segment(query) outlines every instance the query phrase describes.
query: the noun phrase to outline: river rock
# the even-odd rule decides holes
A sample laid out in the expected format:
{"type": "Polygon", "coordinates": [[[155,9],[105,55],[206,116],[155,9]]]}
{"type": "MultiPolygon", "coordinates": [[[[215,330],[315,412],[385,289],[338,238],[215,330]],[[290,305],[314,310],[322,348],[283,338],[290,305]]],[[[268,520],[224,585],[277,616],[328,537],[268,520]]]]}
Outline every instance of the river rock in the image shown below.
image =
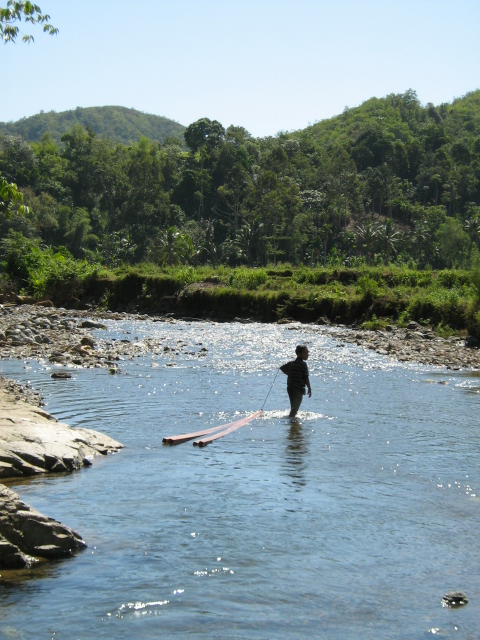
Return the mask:
{"type": "Polygon", "coordinates": [[[0,483],[0,568],[20,568],[28,566],[38,558],[59,558],[69,556],[75,552],[85,548],[86,544],[77,533],[57,521],[46,516],[22,502],[18,495],[0,483]]]}
{"type": "Polygon", "coordinates": [[[86,328],[101,329],[105,330],[107,329],[106,325],[103,324],[95,321],[87,320],[83,320],[79,325],[80,328],[86,328]]]}
{"type": "Polygon", "coordinates": [[[50,300],[42,300],[44,301],[39,301],[34,303],[34,306],[54,308],[54,303],[50,300]]]}
{"type": "Polygon", "coordinates": [[[123,445],[103,434],[89,429],[79,428],[74,429],[67,425],[58,421],[52,416],[41,408],[25,403],[13,401],[15,397],[0,389],[0,478],[28,476],[33,476],[48,472],[73,471],[89,464],[90,459],[97,455],[118,451],[123,445]]]}
{"type": "Polygon", "coordinates": [[[415,321],[409,321],[407,325],[407,329],[414,330],[420,329],[421,327],[421,325],[415,321]]]}
{"type": "Polygon", "coordinates": [[[450,592],[444,596],[441,601],[443,607],[456,607],[463,606],[468,604],[468,599],[465,593],[461,592],[450,592]]]}
{"type": "Polygon", "coordinates": [[[71,356],[69,354],[65,353],[59,353],[55,352],[57,353],[52,353],[49,357],[49,362],[53,363],[57,363],[64,364],[70,361],[71,360],[71,356]]]}

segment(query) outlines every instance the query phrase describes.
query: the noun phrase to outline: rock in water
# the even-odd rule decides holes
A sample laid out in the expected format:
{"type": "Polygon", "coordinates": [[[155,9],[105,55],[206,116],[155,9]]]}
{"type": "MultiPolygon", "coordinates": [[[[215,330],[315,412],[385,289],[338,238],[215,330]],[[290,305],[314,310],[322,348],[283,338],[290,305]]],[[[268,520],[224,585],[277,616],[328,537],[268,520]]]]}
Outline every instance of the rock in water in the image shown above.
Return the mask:
{"type": "Polygon", "coordinates": [[[78,325],[80,329],[81,328],[85,328],[100,329],[106,330],[107,329],[106,325],[103,324],[95,321],[88,320],[84,320],[78,325]]]}
{"type": "Polygon", "coordinates": [[[18,495],[3,485],[0,485],[0,568],[20,568],[29,566],[37,558],[56,558],[67,557],[87,546],[77,533],[55,520],[44,515],[22,502],[18,495]]]}
{"type": "Polygon", "coordinates": [[[457,607],[466,605],[468,603],[468,599],[466,595],[462,592],[450,592],[444,596],[441,601],[443,607],[457,607]]]}
{"type": "Polygon", "coordinates": [[[47,472],[62,472],[76,470],[85,466],[84,460],[119,450],[124,446],[105,435],[95,431],[81,428],[74,429],[58,421],[44,410],[25,403],[13,402],[11,397],[0,389],[0,478],[27,476],[32,476],[47,472]]]}

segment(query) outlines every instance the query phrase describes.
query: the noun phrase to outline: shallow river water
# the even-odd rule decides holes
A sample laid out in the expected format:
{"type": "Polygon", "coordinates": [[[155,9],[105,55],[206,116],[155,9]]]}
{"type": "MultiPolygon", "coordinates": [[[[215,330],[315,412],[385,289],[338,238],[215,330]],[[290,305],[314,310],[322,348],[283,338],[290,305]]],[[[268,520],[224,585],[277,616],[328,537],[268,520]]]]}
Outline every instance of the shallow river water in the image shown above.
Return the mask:
{"type": "Polygon", "coordinates": [[[11,485],[24,501],[79,532],[89,547],[73,558],[38,568],[19,579],[2,576],[0,583],[0,637],[26,639],[228,638],[257,639],[420,639],[435,636],[463,640],[480,638],[480,497],[479,378],[474,375],[397,363],[332,338],[324,327],[174,322],[108,322],[107,338],[138,340],[154,336],[171,345],[182,344],[178,356],[150,356],[120,363],[120,373],[111,376],[106,369],[72,369],[72,380],[51,380],[52,364],[21,360],[0,362],[1,374],[42,389],[50,412],[68,424],[100,430],[127,445],[119,454],[95,460],[93,467],[74,474],[40,478],[11,485]],[[266,403],[264,417],[200,450],[188,443],[173,447],[162,445],[162,437],[226,423],[261,408],[280,365],[292,358],[296,343],[308,343],[313,397],[304,399],[298,425],[288,422],[285,377],[280,372],[266,403]],[[441,606],[441,597],[453,589],[466,592],[469,605],[452,611],[441,606]]]}

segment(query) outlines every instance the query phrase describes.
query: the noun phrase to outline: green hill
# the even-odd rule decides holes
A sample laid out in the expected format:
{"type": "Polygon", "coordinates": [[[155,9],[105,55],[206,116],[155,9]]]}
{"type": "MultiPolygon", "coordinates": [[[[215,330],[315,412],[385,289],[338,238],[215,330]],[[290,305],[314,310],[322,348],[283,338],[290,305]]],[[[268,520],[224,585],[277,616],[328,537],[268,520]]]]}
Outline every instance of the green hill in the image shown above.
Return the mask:
{"type": "Polygon", "coordinates": [[[414,91],[410,90],[402,94],[392,94],[383,98],[371,98],[358,107],[345,109],[343,113],[330,119],[321,121],[302,130],[288,134],[293,139],[311,139],[328,151],[341,146],[350,153],[360,171],[367,167],[378,166],[389,160],[406,152],[411,162],[412,155],[419,154],[419,149],[435,152],[446,144],[450,153],[451,145],[463,142],[472,146],[480,135],[480,90],[473,91],[460,98],[455,99],[452,104],[446,103],[436,106],[430,103],[423,108],[414,91]]]}
{"type": "Polygon", "coordinates": [[[137,142],[142,136],[162,143],[169,136],[173,136],[183,139],[184,126],[167,118],[150,114],[146,114],[136,110],[118,106],[105,106],[101,107],[77,108],[73,110],[58,113],[53,111],[46,113],[42,113],[14,122],[0,123],[0,134],[21,135],[25,140],[37,141],[48,131],[58,143],[63,134],[68,131],[75,125],[90,126],[97,135],[104,136],[118,143],[129,144],[137,142]]]}

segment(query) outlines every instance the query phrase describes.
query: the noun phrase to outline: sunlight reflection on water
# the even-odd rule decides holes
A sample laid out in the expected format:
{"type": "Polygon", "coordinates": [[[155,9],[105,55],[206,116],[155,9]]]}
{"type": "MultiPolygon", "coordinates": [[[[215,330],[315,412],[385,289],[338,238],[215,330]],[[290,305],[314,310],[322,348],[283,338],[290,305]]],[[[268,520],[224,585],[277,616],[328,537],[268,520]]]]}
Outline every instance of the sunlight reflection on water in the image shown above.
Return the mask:
{"type": "Polygon", "coordinates": [[[23,500],[81,532],[90,547],[72,560],[53,565],[42,578],[2,587],[1,624],[29,637],[155,638],[207,637],[218,638],[345,638],[419,639],[438,627],[442,637],[474,638],[480,623],[477,606],[480,595],[478,542],[478,399],[474,377],[394,361],[334,338],[325,327],[136,321],[107,322],[108,332],[96,332],[96,338],[148,341],[152,354],[137,359],[120,361],[120,373],[112,377],[104,370],[72,369],[72,380],[52,381],[49,363],[1,362],[2,373],[40,387],[47,396],[49,411],[73,425],[98,429],[126,443],[126,449],[112,457],[96,460],[92,469],[70,475],[15,483],[23,500]],[[272,389],[277,367],[292,358],[296,343],[308,343],[313,396],[303,401],[297,424],[289,420],[284,376],[279,374],[272,389]],[[263,417],[201,450],[187,444],[163,447],[162,436],[210,427],[242,418],[260,407],[271,389],[263,417]],[[454,588],[467,592],[471,604],[456,613],[459,630],[439,603],[443,595],[454,588]]]}

